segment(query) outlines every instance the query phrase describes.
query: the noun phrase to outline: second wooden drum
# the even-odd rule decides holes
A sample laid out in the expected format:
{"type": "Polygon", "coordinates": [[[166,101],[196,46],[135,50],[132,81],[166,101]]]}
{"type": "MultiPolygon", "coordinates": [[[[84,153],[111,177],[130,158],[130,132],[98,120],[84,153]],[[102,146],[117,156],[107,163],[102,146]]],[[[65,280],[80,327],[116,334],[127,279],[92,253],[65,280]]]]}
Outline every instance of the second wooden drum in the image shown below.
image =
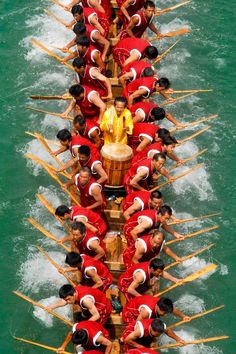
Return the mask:
{"type": "Polygon", "coordinates": [[[101,155],[103,166],[108,176],[108,180],[105,186],[116,188],[123,186],[123,179],[125,174],[131,165],[131,161],[133,156],[133,152],[131,148],[127,145],[118,143],[110,143],[112,144],[107,144],[102,147],[101,151],[101,155]]]}

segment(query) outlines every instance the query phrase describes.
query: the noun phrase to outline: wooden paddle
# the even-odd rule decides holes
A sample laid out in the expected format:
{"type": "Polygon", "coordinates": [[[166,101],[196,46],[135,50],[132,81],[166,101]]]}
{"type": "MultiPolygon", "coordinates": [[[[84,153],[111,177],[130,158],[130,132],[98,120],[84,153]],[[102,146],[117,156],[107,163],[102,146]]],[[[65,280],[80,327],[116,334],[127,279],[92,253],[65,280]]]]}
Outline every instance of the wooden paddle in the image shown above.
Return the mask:
{"type": "Polygon", "coordinates": [[[184,129],[188,127],[194,126],[204,122],[212,120],[218,117],[218,115],[212,115],[208,117],[204,117],[200,119],[190,123],[186,123],[184,127],[183,128],[179,128],[175,127],[169,130],[170,132],[171,133],[184,129]]]}
{"type": "Polygon", "coordinates": [[[27,106],[26,109],[30,109],[30,110],[38,112],[47,114],[62,118],[63,119],[73,121],[74,118],[71,116],[63,116],[62,114],[48,111],[44,110],[31,107],[27,106]]]}
{"type": "Polygon", "coordinates": [[[53,18],[58,22],[64,26],[65,27],[67,27],[67,23],[65,22],[60,18],[56,15],[50,11],[46,9],[44,9],[44,12],[53,18]]]}
{"type": "Polygon", "coordinates": [[[190,32],[190,30],[186,28],[182,28],[182,29],[161,34],[161,35],[154,37],[150,39],[149,38],[149,42],[152,42],[158,39],[161,39],[165,37],[173,37],[181,35],[183,35],[190,32]]]}
{"type": "Polygon", "coordinates": [[[227,339],[230,337],[228,336],[219,336],[217,337],[211,337],[203,339],[195,340],[187,342],[183,345],[179,343],[175,343],[169,344],[164,345],[153,348],[151,348],[156,350],[158,349],[162,349],[174,347],[180,347],[192,344],[198,344],[210,342],[215,341],[227,339]]]}
{"type": "Polygon", "coordinates": [[[47,100],[69,100],[73,97],[69,96],[58,96],[60,95],[55,96],[51,96],[35,95],[32,95],[28,96],[32,99],[34,99],[38,100],[36,99],[40,100],[38,99],[47,100]]]}
{"type": "Polygon", "coordinates": [[[211,126],[208,126],[204,128],[185,138],[181,140],[178,140],[178,144],[175,145],[178,146],[198,136],[205,132],[211,128],[211,126]]]}
{"type": "MultiPolygon", "coordinates": [[[[19,341],[31,344],[35,346],[37,346],[48,350],[51,351],[58,353],[58,348],[49,346],[47,346],[43,344],[36,342],[32,341],[22,338],[13,336],[14,339],[19,341]]],[[[65,354],[73,354],[73,353],[65,351],[61,351],[60,353],[65,354]]]]}
{"type": "Polygon", "coordinates": [[[55,214],[55,210],[52,206],[48,201],[46,198],[44,198],[42,194],[36,194],[36,196],[46,208],[56,219],[58,221],[64,226],[65,224],[63,220],[57,215],[55,214]]]}
{"type": "Polygon", "coordinates": [[[156,64],[164,57],[168,54],[169,51],[175,47],[175,45],[181,40],[178,40],[165,51],[161,54],[159,55],[158,56],[155,60],[152,65],[154,66],[156,64]]]}
{"type": "Polygon", "coordinates": [[[180,325],[185,324],[191,321],[199,318],[216,311],[221,309],[224,308],[224,305],[223,305],[216,307],[201,313],[195,315],[191,317],[190,316],[190,321],[185,321],[183,320],[170,325],[170,326],[167,327],[170,328],[175,328],[180,325]]]}
{"type": "Polygon", "coordinates": [[[64,273],[60,273],[61,268],[57,265],[54,261],[40,246],[36,246],[36,247],[49,261],[57,270],[60,274],[64,276],[69,283],[74,287],[78,284],[76,284],[74,283],[71,278],[64,273]]]}
{"type": "Polygon", "coordinates": [[[205,251],[211,248],[215,244],[210,244],[210,245],[203,248],[187,256],[182,257],[180,262],[176,261],[165,267],[165,270],[172,268],[172,267],[181,263],[184,261],[193,257],[200,254],[205,251]]]}
{"type": "MultiPolygon", "coordinates": [[[[206,148],[192,155],[191,157],[184,159],[183,163],[179,164],[177,163],[172,166],[166,170],[168,171],[166,172],[169,172],[173,170],[178,167],[182,166],[187,162],[188,162],[197,157],[201,155],[207,151],[208,149],[206,148]]],[[[158,179],[163,175],[159,174],[157,175],[157,179],[158,179]]]]}
{"type": "Polygon", "coordinates": [[[14,294],[30,303],[42,309],[48,313],[61,320],[65,323],[70,326],[73,326],[73,323],[67,320],[55,312],[49,309],[43,305],[38,302],[35,301],[25,295],[24,295],[17,291],[13,291],[14,294]]]}
{"type": "MultiPolygon", "coordinates": [[[[60,143],[57,142],[57,141],[49,139],[45,139],[45,140],[48,144],[52,144],[57,146],[60,147],[61,147],[60,143]]],[[[25,131],[26,134],[34,137],[37,138],[35,134],[31,132],[27,131],[25,131]]]]}
{"type": "Polygon", "coordinates": [[[185,176],[199,168],[203,167],[205,165],[203,164],[198,164],[188,170],[182,173],[181,173],[175,177],[174,176],[173,180],[169,181],[169,180],[164,182],[161,184],[151,189],[149,192],[154,192],[152,191],[158,190],[163,187],[174,182],[184,176],[185,176]]]}
{"type": "Polygon", "coordinates": [[[157,16],[161,15],[165,13],[167,13],[183,6],[190,3],[192,1],[190,0],[186,1],[184,1],[171,7],[166,8],[162,10],[156,10],[155,16],[157,16]]]}
{"type": "Polygon", "coordinates": [[[172,104],[181,100],[187,97],[191,96],[195,94],[195,92],[191,92],[193,93],[189,93],[185,95],[180,96],[176,98],[172,101],[166,100],[160,104],[159,103],[159,107],[163,107],[169,104],[172,104]]]}
{"type": "Polygon", "coordinates": [[[214,264],[210,264],[197,271],[186,277],[177,283],[176,283],[172,285],[160,292],[154,295],[154,297],[158,297],[176,288],[177,287],[181,286],[186,283],[189,282],[191,282],[197,279],[205,274],[215,270],[217,267],[218,266],[214,264]]]}
{"type": "Polygon", "coordinates": [[[220,227],[217,225],[213,225],[215,226],[210,227],[197,231],[196,232],[185,235],[182,239],[174,239],[166,242],[165,244],[168,245],[178,242],[183,241],[186,239],[188,239],[201,234],[207,232],[214,230],[220,227]]]}
{"type": "Polygon", "coordinates": [[[185,222],[189,222],[197,220],[199,220],[212,217],[217,216],[221,214],[221,212],[217,212],[215,213],[209,214],[197,217],[188,218],[184,219],[182,219],[179,221],[167,223],[169,225],[173,225],[180,224],[185,222]]]}
{"type": "Polygon", "coordinates": [[[58,243],[57,241],[59,241],[58,238],[47,230],[40,224],[34,219],[32,218],[28,218],[27,221],[33,226],[37,229],[48,238],[54,241],[60,246],[68,252],[70,252],[70,248],[66,246],[63,244],[58,243]]]}
{"type": "Polygon", "coordinates": [[[60,174],[65,177],[68,178],[66,174],[63,172],[57,172],[57,169],[53,166],[47,163],[31,154],[25,154],[25,158],[26,157],[39,164],[43,164],[42,163],[50,169],[51,169],[55,172],[60,174]]]}
{"type": "Polygon", "coordinates": [[[58,61],[63,65],[64,65],[70,69],[74,71],[74,69],[72,65],[66,62],[62,62],[63,58],[60,57],[53,52],[49,49],[43,44],[37,40],[33,39],[31,41],[33,45],[39,48],[50,56],[58,61]]]}
{"type": "MultiPolygon", "coordinates": [[[[61,187],[70,197],[76,205],[80,206],[80,204],[77,200],[76,198],[68,189],[64,188],[63,183],[61,181],[51,168],[43,161],[37,158],[35,158],[35,161],[41,165],[48,173],[61,187]]],[[[27,157],[29,157],[28,154],[24,155],[27,157]]]]}

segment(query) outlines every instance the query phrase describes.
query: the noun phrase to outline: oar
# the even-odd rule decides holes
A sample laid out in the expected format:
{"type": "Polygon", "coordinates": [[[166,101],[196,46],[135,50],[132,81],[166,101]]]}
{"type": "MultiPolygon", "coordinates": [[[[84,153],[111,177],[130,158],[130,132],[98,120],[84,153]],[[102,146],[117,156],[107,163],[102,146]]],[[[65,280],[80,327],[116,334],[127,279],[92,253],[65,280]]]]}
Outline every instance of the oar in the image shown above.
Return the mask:
{"type": "Polygon", "coordinates": [[[37,163],[42,165],[43,164],[48,167],[48,168],[53,170],[55,172],[60,174],[65,177],[71,179],[63,172],[57,172],[57,169],[53,166],[38,158],[31,154],[25,154],[25,158],[26,157],[37,163]]]}
{"type": "Polygon", "coordinates": [[[51,205],[46,198],[44,198],[42,194],[36,194],[36,196],[46,208],[57,220],[58,221],[64,226],[64,222],[59,216],[55,214],[55,210],[51,205]]]}
{"type": "Polygon", "coordinates": [[[186,283],[189,282],[191,282],[197,279],[205,274],[215,270],[217,267],[218,266],[214,264],[210,264],[197,271],[186,277],[179,282],[173,285],[154,295],[154,297],[158,297],[176,288],[177,287],[181,286],[186,283]]]}
{"type": "Polygon", "coordinates": [[[180,96],[176,98],[172,101],[165,100],[164,102],[159,105],[159,107],[163,107],[169,104],[172,104],[181,100],[187,97],[191,96],[195,94],[195,92],[191,92],[193,93],[189,93],[185,95],[180,96]]]}
{"type": "Polygon", "coordinates": [[[167,55],[169,51],[175,47],[175,45],[181,40],[178,40],[165,51],[157,57],[155,61],[154,61],[152,65],[154,65],[160,61],[163,57],[167,55]]]}
{"type": "Polygon", "coordinates": [[[181,260],[182,261],[177,262],[179,261],[174,262],[169,265],[165,267],[165,270],[169,269],[174,266],[179,264],[186,260],[191,258],[202,253],[203,252],[211,248],[215,244],[210,244],[210,245],[203,248],[187,256],[182,257],[181,260]]]}
{"type": "Polygon", "coordinates": [[[169,130],[172,134],[173,132],[179,130],[177,131],[184,129],[188,127],[194,126],[204,122],[212,120],[218,117],[218,115],[212,115],[208,117],[204,117],[200,119],[190,123],[186,123],[184,127],[179,129],[175,127],[169,130]]]}
{"type": "Polygon", "coordinates": [[[171,7],[166,8],[162,10],[156,10],[156,12],[155,16],[157,16],[161,15],[165,13],[167,13],[176,9],[190,3],[192,1],[190,0],[186,1],[184,1],[171,7]]]}
{"type": "MultiPolygon", "coordinates": [[[[36,132],[34,133],[36,137],[39,141],[45,148],[58,164],[61,167],[63,167],[63,165],[61,161],[60,161],[56,155],[55,156],[52,150],[45,139],[44,139],[42,135],[36,132]]],[[[65,171],[62,173],[69,179],[71,179],[71,176],[65,171]]]]}
{"type": "Polygon", "coordinates": [[[190,30],[186,28],[184,28],[174,31],[169,32],[161,34],[160,36],[156,36],[156,37],[149,39],[149,42],[155,41],[155,40],[164,38],[165,37],[172,37],[176,36],[183,35],[190,32],[190,30]]]}
{"type": "Polygon", "coordinates": [[[17,291],[13,291],[14,294],[30,303],[42,309],[48,313],[61,320],[65,323],[70,326],[73,326],[73,323],[67,320],[55,312],[49,309],[40,303],[33,300],[25,295],[24,295],[17,291]]]}
{"type": "Polygon", "coordinates": [[[62,58],[57,55],[54,53],[43,44],[37,40],[33,39],[31,41],[33,45],[39,48],[50,56],[57,60],[58,61],[62,64],[66,66],[72,70],[74,71],[74,70],[73,66],[69,64],[66,62],[62,62],[62,58]]]}
{"type": "Polygon", "coordinates": [[[181,140],[178,140],[178,144],[175,144],[178,146],[198,136],[205,132],[211,128],[211,126],[208,126],[204,128],[189,136],[181,140]]]}
{"type": "Polygon", "coordinates": [[[62,118],[63,119],[73,121],[74,118],[71,116],[63,116],[62,114],[48,111],[44,110],[31,107],[27,106],[26,109],[30,109],[30,110],[38,112],[47,114],[62,118]]]}
{"type": "Polygon", "coordinates": [[[220,227],[218,225],[214,225],[214,226],[203,229],[186,235],[181,239],[174,239],[166,242],[166,245],[169,245],[177,242],[184,241],[186,239],[188,239],[201,234],[207,232],[214,230],[220,227]]]}
{"type": "MultiPolygon", "coordinates": [[[[48,144],[52,144],[57,146],[61,146],[57,141],[48,139],[45,139],[45,140],[48,144]]],[[[35,134],[31,132],[27,131],[25,131],[26,134],[34,137],[37,138],[35,134]]]]}
{"type": "Polygon", "coordinates": [[[33,226],[37,229],[48,238],[52,240],[58,244],[58,245],[62,247],[68,252],[70,252],[70,248],[66,246],[63,244],[57,243],[58,240],[59,242],[58,238],[51,233],[47,230],[40,224],[34,219],[32,218],[28,218],[27,221],[33,226]]]}
{"type": "MultiPolygon", "coordinates": [[[[211,313],[221,309],[224,308],[224,305],[222,305],[217,307],[216,307],[201,313],[195,315],[191,317],[190,316],[190,322],[191,321],[204,316],[211,313]]],[[[183,320],[178,322],[177,322],[167,327],[170,328],[176,328],[176,327],[189,322],[189,321],[185,321],[183,320]]]]}
{"type": "Polygon", "coordinates": [[[217,212],[215,213],[209,214],[197,217],[188,218],[179,220],[179,221],[167,223],[169,225],[174,225],[192,221],[199,220],[212,217],[217,216],[221,214],[221,212],[217,212]]]}
{"type": "MultiPolygon", "coordinates": [[[[31,344],[35,346],[37,346],[48,350],[51,351],[58,353],[58,348],[53,347],[49,346],[47,346],[43,344],[29,340],[26,339],[13,336],[13,338],[19,341],[31,344]]],[[[72,354],[71,352],[63,351],[62,351],[59,353],[66,354],[72,354]]]]}
{"type": "Polygon", "coordinates": [[[69,96],[62,96],[58,95],[52,96],[34,95],[33,95],[28,96],[32,99],[36,99],[40,100],[38,99],[45,100],[69,100],[73,97],[69,96]]]}
{"type": "Polygon", "coordinates": [[[198,344],[210,342],[215,341],[228,339],[230,337],[228,336],[220,336],[216,337],[211,337],[203,339],[195,340],[187,342],[186,341],[184,345],[177,343],[168,344],[160,346],[151,349],[157,350],[158,349],[162,349],[174,347],[180,347],[193,344],[198,344]]]}
{"type": "MultiPolygon", "coordinates": [[[[206,148],[192,155],[191,157],[184,159],[183,163],[179,164],[177,163],[172,166],[166,170],[168,171],[166,172],[169,172],[173,170],[178,167],[182,166],[186,163],[199,156],[206,152],[208,149],[206,148]]],[[[163,175],[159,174],[157,175],[157,179],[158,179],[163,175]]]]}
{"type": "Polygon", "coordinates": [[[184,176],[185,176],[199,168],[204,166],[204,164],[198,164],[188,170],[180,174],[175,177],[174,177],[172,181],[166,181],[159,185],[151,189],[149,192],[154,192],[152,191],[158,190],[163,187],[174,182],[184,176]]]}
{"type": "Polygon", "coordinates": [[[65,27],[67,26],[67,23],[65,22],[60,18],[56,15],[50,11],[46,9],[44,9],[44,12],[55,19],[55,20],[61,24],[65,27]]]}
{"type": "Polygon", "coordinates": [[[57,270],[60,274],[62,274],[73,287],[75,287],[77,284],[74,283],[69,276],[68,276],[64,273],[60,273],[60,269],[61,269],[54,261],[41,247],[37,246],[36,247],[49,261],[57,270]]]}
{"type": "MultiPolygon", "coordinates": [[[[199,93],[206,92],[204,93],[208,92],[212,92],[214,90],[212,89],[206,89],[208,90],[198,89],[200,90],[194,89],[196,90],[174,90],[170,92],[171,94],[186,93],[197,93],[201,92],[199,93]]],[[[156,95],[158,95],[156,94],[160,95],[160,92],[156,92],[152,94],[156,95]]],[[[168,94],[168,91],[167,92],[168,94]]]]}
{"type": "MultiPolygon", "coordinates": [[[[70,197],[76,205],[80,206],[80,204],[77,200],[75,196],[67,189],[63,187],[63,183],[61,181],[51,168],[43,161],[39,159],[35,158],[35,161],[41,165],[48,173],[61,187],[70,197]]],[[[27,157],[29,157],[28,154],[24,155],[27,157]]]]}

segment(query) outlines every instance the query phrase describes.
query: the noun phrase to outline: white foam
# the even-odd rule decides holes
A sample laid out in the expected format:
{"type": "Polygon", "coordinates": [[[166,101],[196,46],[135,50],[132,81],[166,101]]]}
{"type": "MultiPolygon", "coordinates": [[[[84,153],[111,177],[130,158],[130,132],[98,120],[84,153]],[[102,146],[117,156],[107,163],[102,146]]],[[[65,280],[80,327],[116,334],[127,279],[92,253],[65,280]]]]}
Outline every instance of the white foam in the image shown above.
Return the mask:
{"type": "MultiPolygon", "coordinates": [[[[57,270],[43,255],[38,252],[30,252],[27,259],[21,266],[19,272],[21,279],[21,287],[23,290],[23,292],[28,292],[36,294],[41,292],[42,290],[53,291],[57,292],[57,290],[64,284],[68,282],[57,270]]],[[[58,252],[47,252],[52,259],[60,266],[64,265],[65,254],[58,252]]]]}
{"type": "MultiPolygon", "coordinates": [[[[200,270],[208,265],[212,264],[211,263],[204,260],[204,259],[197,257],[191,257],[193,258],[184,261],[180,263],[178,270],[179,274],[181,278],[184,278],[193,273],[199,270],[200,270]]],[[[217,271],[215,270],[205,274],[199,278],[202,282],[202,280],[206,280],[208,278],[214,273],[217,271]]]]}
{"type": "Polygon", "coordinates": [[[203,312],[204,310],[205,312],[205,307],[204,300],[198,297],[191,294],[185,293],[186,294],[182,294],[178,300],[174,303],[175,306],[183,312],[188,315],[191,315],[203,312]]]}
{"type": "MultiPolygon", "coordinates": [[[[33,315],[42,322],[47,328],[52,327],[55,323],[56,325],[56,321],[60,321],[61,320],[57,319],[52,315],[51,315],[42,309],[38,307],[34,306],[34,308],[33,315]]],[[[71,306],[64,306],[66,307],[62,307],[52,310],[67,320],[71,321],[72,317],[71,306]]],[[[55,296],[51,296],[51,297],[43,299],[39,301],[38,302],[46,307],[51,305],[58,301],[59,299],[55,296]]]]}

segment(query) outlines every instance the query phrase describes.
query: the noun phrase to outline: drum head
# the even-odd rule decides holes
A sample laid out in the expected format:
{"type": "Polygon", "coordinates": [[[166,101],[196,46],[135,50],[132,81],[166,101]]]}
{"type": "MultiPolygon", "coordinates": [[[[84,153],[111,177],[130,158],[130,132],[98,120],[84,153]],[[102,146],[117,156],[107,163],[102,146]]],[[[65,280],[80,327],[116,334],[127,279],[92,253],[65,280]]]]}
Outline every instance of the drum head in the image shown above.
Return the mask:
{"type": "Polygon", "coordinates": [[[132,148],[127,145],[118,143],[110,143],[112,144],[107,144],[102,147],[101,152],[101,156],[112,161],[125,161],[130,160],[133,156],[133,152],[132,148]]]}

